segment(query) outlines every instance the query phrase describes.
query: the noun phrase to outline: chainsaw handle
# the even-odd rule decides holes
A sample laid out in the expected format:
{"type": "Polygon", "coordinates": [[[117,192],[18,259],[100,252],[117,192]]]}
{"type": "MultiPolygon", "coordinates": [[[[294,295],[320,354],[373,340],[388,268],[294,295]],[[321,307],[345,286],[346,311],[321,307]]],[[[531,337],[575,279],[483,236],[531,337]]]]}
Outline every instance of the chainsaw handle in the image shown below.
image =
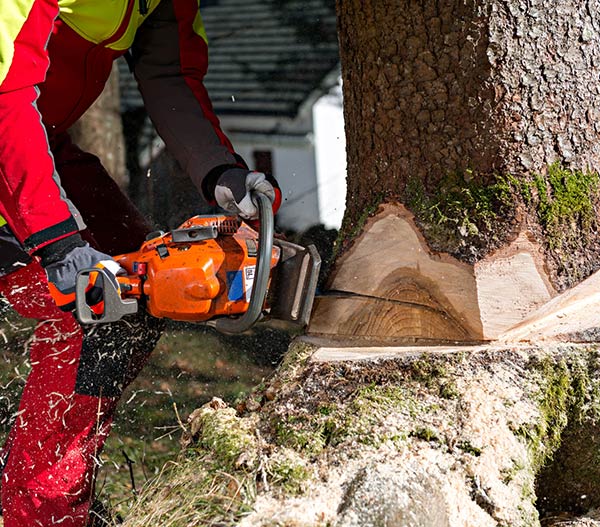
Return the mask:
{"type": "Polygon", "coordinates": [[[261,316],[265,300],[270,275],[274,232],[274,218],[271,200],[264,194],[255,192],[252,196],[258,205],[260,226],[258,250],[254,280],[248,310],[238,318],[220,318],[215,321],[215,328],[222,333],[233,334],[238,334],[250,329],[261,316]]]}
{"type": "Polygon", "coordinates": [[[134,299],[127,299],[123,300],[120,295],[119,287],[115,284],[113,275],[107,270],[103,268],[96,267],[79,270],[76,280],[76,307],[75,311],[77,319],[83,324],[94,324],[114,322],[119,320],[124,316],[137,313],[138,308],[138,302],[134,299]],[[100,275],[102,282],[102,300],[104,304],[103,313],[96,316],[86,301],[86,292],[89,284],[90,278],[94,273],[100,275]]]}

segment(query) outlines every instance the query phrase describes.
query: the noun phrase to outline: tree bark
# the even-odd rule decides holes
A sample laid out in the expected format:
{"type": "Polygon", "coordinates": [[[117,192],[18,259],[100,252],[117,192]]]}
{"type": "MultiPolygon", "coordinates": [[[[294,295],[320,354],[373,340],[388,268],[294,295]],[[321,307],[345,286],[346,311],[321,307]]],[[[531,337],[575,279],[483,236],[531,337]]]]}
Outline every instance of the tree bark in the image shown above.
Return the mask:
{"type": "MultiPolygon", "coordinates": [[[[398,200],[411,206],[411,187],[415,181],[428,193],[461,185],[484,187],[499,176],[511,175],[519,181],[531,180],[535,174],[546,175],[549,167],[558,162],[567,169],[599,169],[600,145],[598,138],[600,110],[599,40],[600,14],[597,3],[570,1],[557,6],[549,2],[447,0],[418,2],[339,0],[337,4],[344,93],[348,159],[347,215],[343,233],[348,234],[360,226],[366,204],[398,200]]],[[[577,259],[583,260],[584,273],[576,277],[581,264],[565,263],[555,255],[548,255],[554,283],[560,288],[573,284],[597,268],[598,247],[593,242],[586,247],[564,248],[565,253],[577,252],[577,259]]],[[[497,231],[504,240],[515,232],[515,223],[526,221],[539,224],[533,202],[516,212],[514,203],[499,218],[497,231]]],[[[481,236],[477,241],[466,240],[470,250],[458,250],[442,240],[433,244],[464,259],[478,259],[499,245],[481,236]]],[[[546,244],[544,228],[535,236],[546,244]]],[[[579,228],[588,232],[589,224],[579,228]]]]}
{"type": "Polygon", "coordinates": [[[121,118],[118,69],[115,63],[110,77],[102,94],[89,109],[69,130],[74,143],[84,150],[97,155],[111,176],[123,190],[127,190],[129,180],[125,165],[125,145],[121,118]]]}
{"type": "Polygon", "coordinates": [[[597,33],[600,22],[597,2],[562,1],[560,8],[545,1],[452,0],[416,2],[412,1],[377,1],[339,0],[338,5],[339,29],[348,142],[349,179],[350,187],[348,204],[351,214],[365,196],[370,202],[379,192],[403,197],[407,176],[416,176],[433,184],[449,172],[470,169],[482,175],[539,171],[558,160],[577,168],[598,167],[600,159],[598,139],[600,108],[598,72],[600,55],[600,44],[597,33]]]}

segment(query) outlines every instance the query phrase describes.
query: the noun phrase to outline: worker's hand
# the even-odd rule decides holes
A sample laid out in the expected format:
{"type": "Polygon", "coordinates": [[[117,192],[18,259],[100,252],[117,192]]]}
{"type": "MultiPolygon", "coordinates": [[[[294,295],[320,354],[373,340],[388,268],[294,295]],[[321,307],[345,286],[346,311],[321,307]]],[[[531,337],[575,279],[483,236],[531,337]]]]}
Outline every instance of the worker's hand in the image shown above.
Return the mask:
{"type": "MultiPolygon", "coordinates": [[[[47,275],[50,293],[58,307],[64,311],[72,311],[75,307],[75,291],[77,274],[80,270],[94,267],[103,268],[109,271],[109,275],[119,291],[119,286],[115,276],[122,270],[118,263],[109,256],[92,248],[76,234],[45,247],[36,253],[40,258],[47,275]]],[[[103,308],[103,278],[97,273],[91,273],[89,277],[89,283],[86,289],[86,302],[92,310],[101,312],[103,308]]]]}
{"type": "Polygon", "coordinates": [[[258,209],[251,197],[252,193],[261,193],[267,196],[273,204],[274,212],[276,212],[281,202],[281,193],[275,180],[266,176],[260,172],[250,171],[240,168],[230,168],[224,172],[217,181],[214,193],[215,199],[218,205],[227,211],[238,215],[244,219],[249,220],[258,219],[258,209]]]}

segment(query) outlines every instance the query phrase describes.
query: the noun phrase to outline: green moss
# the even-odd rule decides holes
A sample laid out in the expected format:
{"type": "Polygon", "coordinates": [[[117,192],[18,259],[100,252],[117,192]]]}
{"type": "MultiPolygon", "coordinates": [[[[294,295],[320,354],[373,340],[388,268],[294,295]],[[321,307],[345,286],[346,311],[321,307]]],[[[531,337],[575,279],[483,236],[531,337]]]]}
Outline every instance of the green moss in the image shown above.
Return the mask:
{"type": "Polygon", "coordinates": [[[470,441],[462,441],[457,444],[457,448],[468,454],[470,454],[476,457],[480,456],[482,452],[482,449],[474,446],[470,441]]]}
{"type": "Polygon", "coordinates": [[[454,381],[443,382],[440,386],[439,393],[440,397],[447,399],[456,399],[460,397],[460,393],[456,384],[454,381]]]}
{"type": "Polygon", "coordinates": [[[526,439],[530,453],[533,467],[536,472],[551,459],[560,446],[563,434],[566,428],[580,425],[586,419],[596,420],[600,415],[600,410],[596,402],[600,392],[599,382],[591,380],[589,372],[596,368],[597,352],[591,350],[587,352],[567,355],[568,358],[555,361],[550,358],[544,358],[540,360],[533,360],[530,366],[538,378],[536,383],[539,387],[538,399],[539,419],[535,425],[527,427],[521,427],[515,432],[526,439]]]}
{"type": "Polygon", "coordinates": [[[436,358],[432,357],[427,359],[423,358],[415,361],[411,366],[411,374],[412,378],[418,381],[428,383],[441,377],[445,376],[448,372],[446,362],[443,363],[436,358]]]}
{"type": "Polygon", "coordinates": [[[276,485],[288,494],[295,495],[302,493],[305,489],[306,482],[310,479],[311,473],[302,457],[297,453],[288,449],[282,449],[268,459],[267,466],[267,473],[272,484],[276,485]]]}
{"type": "Polygon", "coordinates": [[[523,471],[526,467],[521,460],[513,460],[512,464],[511,466],[501,470],[502,480],[505,485],[507,485],[513,481],[519,473],[523,471]]]}
{"type": "Polygon", "coordinates": [[[533,425],[519,427],[515,432],[526,440],[530,455],[531,463],[535,473],[548,461],[560,446],[562,433],[568,422],[568,413],[571,395],[571,382],[570,373],[565,362],[554,363],[551,359],[546,358],[532,365],[539,378],[538,386],[540,386],[538,395],[540,419],[533,425]]]}
{"type": "Polygon", "coordinates": [[[425,441],[432,442],[439,442],[440,440],[438,435],[435,430],[428,427],[419,427],[409,433],[409,437],[414,437],[425,441]]]}
{"type": "Polygon", "coordinates": [[[374,383],[357,389],[349,398],[347,406],[342,408],[327,404],[319,406],[315,412],[278,418],[272,424],[278,445],[287,447],[311,456],[318,455],[327,445],[335,446],[346,440],[350,439],[363,444],[376,447],[387,441],[398,442],[405,441],[408,436],[408,431],[386,427],[384,432],[378,434],[378,429],[390,412],[403,413],[409,417],[415,417],[424,409],[423,405],[410,396],[408,388],[396,385],[378,385],[374,383]]]}
{"type": "Polygon", "coordinates": [[[441,245],[450,252],[454,252],[468,243],[478,243],[485,239],[496,240],[497,222],[504,221],[511,216],[515,201],[513,188],[507,178],[498,176],[490,183],[482,184],[479,177],[476,177],[472,170],[449,174],[441,180],[433,191],[425,189],[423,182],[417,178],[409,178],[405,190],[405,201],[420,222],[427,237],[434,246],[441,245]]]}
{"type": "Polygon", "coordinates": [[[598,194],[600,178],[596,172],[586,172],[579,170],[573,170],[562,167],[558,162],[548,168],[547,176],[536,175],[533,180],[533,186],[536,192],[535,208],[540,224],[544,229],[547,235],[550,248],[558,248],[569,242],[571,237],[586,237],[586,233],[590,230],[595,220],[594,200],[598,194]]]}
{"type": "Polygon", "coordinates": [[[257,440],[253,432],[250,420],[237,417],[234,409],[229,407],[216,410],[206,406],[200,410],[195,420],[195,427],[198,431],[198,440],[193,449],[200,453],[209,453],[216,463],[224,470],[233,470],[243,455],[245,456],[244,464],[252,468],[257,461],[257,440]]]}
{"type": "Polygon", "coordinates": [[[391,412],[403,414],[411,418],[416,416],[423,410],[424,406],[412,396],[408,386],[371,384],[356,391],[346,415],[347,420],[344,427],[347,436],[351,436],[361,443],[376,447],[387,441],[400,442],[405,441],[410,434],[407,430],[403,430],[386,428],[385,432],[378,434],[378,428],[385,420],[387,415],[391,412]]]}
{"type": "Polygon", "coordinates": [[[469,170],[446,175],[433,189],[425,187],[423,181],[417,178],[409,178],[405,190],[404,201],[414,213],[424,234],[434,250],[441,250],[471,260],[499,245],[510,231],[509,223],[514,216],[520,201],[530,213],[536,216],[539,224],[544,231],[548,246],[561,269],[567,272],[572,281],[580,280],[581,266],[578,262],[592,241],[597,228],[596,212],[600,182],[598,173],[566,168],[556,163],[548,167],[546,174],[518,177],[509,174],[495,175],[491,181],[469,170]]]}
{"type": "Polygon", "coordinates": [[[411,396],[409,391],[405,387],[397,385],[383,385],[371,384],[357,390],[353,401],[351,405],[351,410],[355,411],[360,415],[367,417],[371,415],[375,417],[391,408],[395,410],[415,416],[419,410],[420,404],[411,396]]]}
{"type": "Polygon", "coordinates": [[[314,353],[316,349],[315,347],[308,344],[308,343],[297,340],[292,342],[281,363],[277,369],[277,374],[283,384],[289,379],[293,378],[297,371],[303,367],[314,353]]]}
{"type": "Polygon", "coordinates": [[[328,442],[327,425],[327,420],[322,420],[315,416],[292,416],[276,423],[274,427],[276,441],[278,445],[284,446],[309,455],[316,455],[321,452],[328,442]]]}

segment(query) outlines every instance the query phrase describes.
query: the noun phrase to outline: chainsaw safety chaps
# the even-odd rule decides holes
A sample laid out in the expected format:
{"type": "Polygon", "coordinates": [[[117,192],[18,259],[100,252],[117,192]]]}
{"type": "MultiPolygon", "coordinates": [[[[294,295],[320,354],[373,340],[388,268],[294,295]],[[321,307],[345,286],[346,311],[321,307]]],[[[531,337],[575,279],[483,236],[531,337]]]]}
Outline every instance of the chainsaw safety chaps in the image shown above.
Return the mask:
{"type": "Polygon", "coordinates": [[[38,319],[38,323],[29,349],[32,367],[21,400],[17,418],[4,449],[8,454],[2,477],[2,505],[5,527],[22,527],[58,525],[72,527],[84,527],[87,523],[88,511],[93,492],[93,482],[103,444],[109,432],[117,402],[124,389],[139,373],[160,335],[162,321],[150,320],[144,313],[126,323],[83,329],[71,313],[65,313],[56,307],[48,291],[44,271],[35,261],[27,266],[0,279],[0,292],[21,316],[38,319]]]}
{"type": "Polygon", "coordinates": [[[97,397],[120,397],[124,389],[137,375],[145,363],[148,356],[148,349],[153,349],[160,337],[163,327],[163,322],[150,316],[142,310],[135,315],[128,317],[126,321],[84,328],[84,336],[76,379],[75,392],[81,395],[97,397]]]}

